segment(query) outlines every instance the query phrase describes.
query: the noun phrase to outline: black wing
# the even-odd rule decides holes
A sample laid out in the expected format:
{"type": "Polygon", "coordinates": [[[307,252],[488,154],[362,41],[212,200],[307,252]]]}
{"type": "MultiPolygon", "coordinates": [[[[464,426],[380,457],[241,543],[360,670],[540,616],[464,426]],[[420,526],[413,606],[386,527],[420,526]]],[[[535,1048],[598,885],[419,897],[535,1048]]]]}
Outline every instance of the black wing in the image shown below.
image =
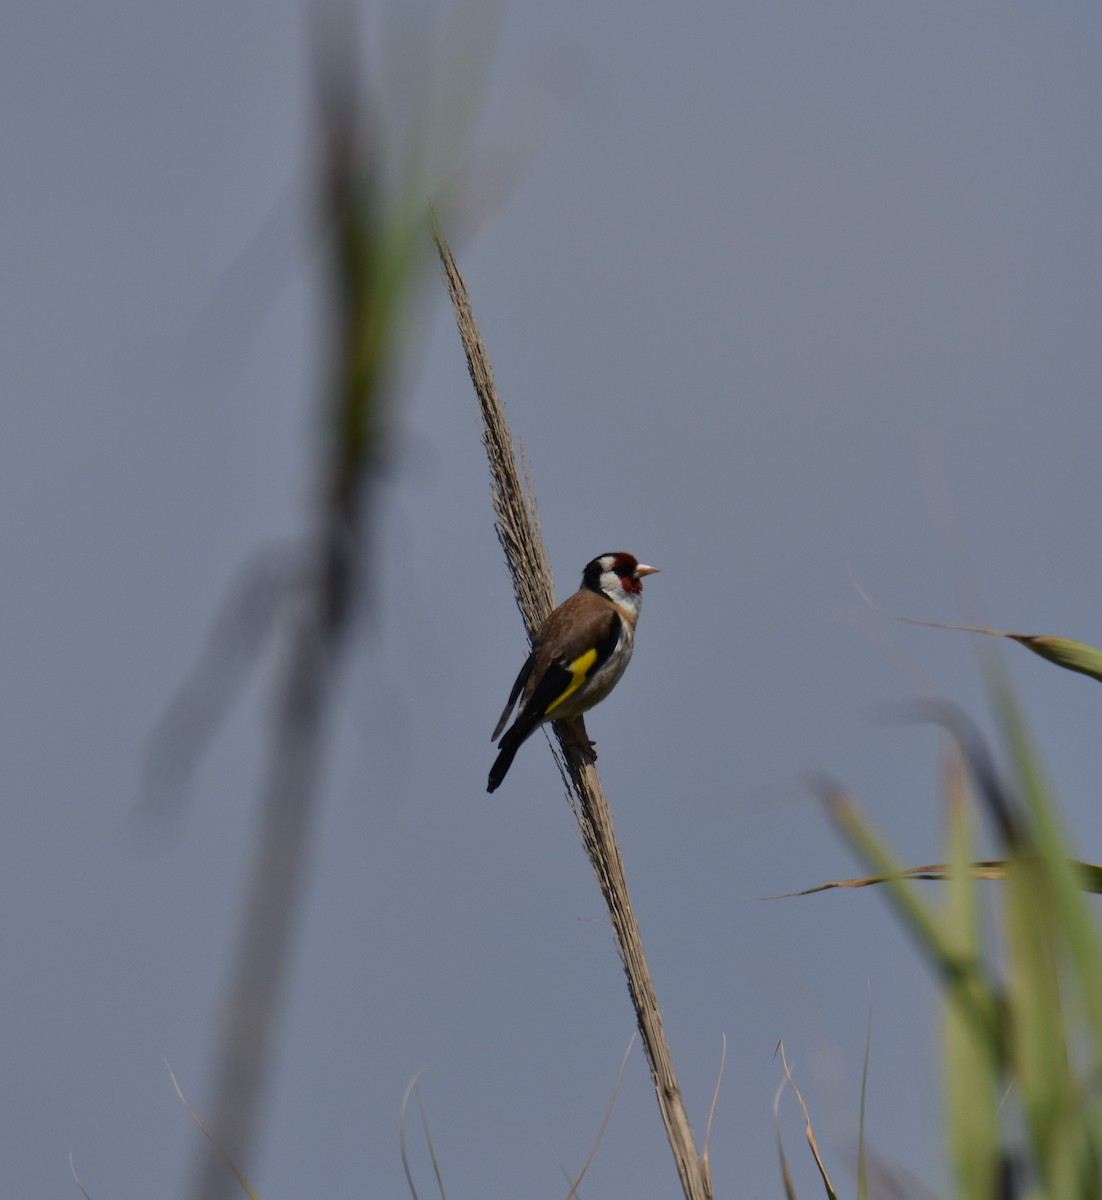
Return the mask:
{"type": "Polygon", "coordinates": [[[588,647],[568,661],[565,657],[550,663],[525,706],[523,715],[538,721],[543,720],[552,709],[578,691],[608,659],[617,645],[622,623],[619,614],[612,611],[607,629],[596,645],[588,647]]]}
{"type": "Polygon", "coordinates": [[[532,671],[536,655],[534,649],[526,661],[516,679],[509,696],[508,702],[493,732],[491,741],[496,742],[505,726],[512,710],[532,671]]]}

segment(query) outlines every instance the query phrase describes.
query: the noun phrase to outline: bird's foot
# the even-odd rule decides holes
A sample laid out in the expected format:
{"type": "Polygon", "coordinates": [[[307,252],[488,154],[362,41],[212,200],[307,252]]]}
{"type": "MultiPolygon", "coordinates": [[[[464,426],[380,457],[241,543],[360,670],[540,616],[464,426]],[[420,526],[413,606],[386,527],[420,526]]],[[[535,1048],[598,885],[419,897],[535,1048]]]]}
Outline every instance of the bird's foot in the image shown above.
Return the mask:
{"type": "Polygon", "coordinates": [[[593,764],[597,759],[595,744],[587,735],[583,721],[580,718],[572,722],[566,723],[569,741],[586,763],[593,764]]]}

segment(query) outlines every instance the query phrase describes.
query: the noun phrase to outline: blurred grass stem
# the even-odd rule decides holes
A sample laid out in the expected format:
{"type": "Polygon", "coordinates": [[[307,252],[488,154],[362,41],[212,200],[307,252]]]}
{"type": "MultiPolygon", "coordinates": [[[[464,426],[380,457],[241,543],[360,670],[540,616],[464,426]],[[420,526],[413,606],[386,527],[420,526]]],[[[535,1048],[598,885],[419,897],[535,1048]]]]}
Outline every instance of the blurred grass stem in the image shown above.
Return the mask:
{"type": "Polygon", "coordinates": [[[387,250],[379,233],[376,176],[359,119],[355,26],[348,12],[325,11],[315,27],[320,120],[321,182],[332,339],[323,414],[317,522],[311,556],[311,584],[292,607],[275,707],[270,758],[262,791],[261,828],[224,1006],[210,1123],[211,1140],[201,1146],[194,1191],[199,1200],[229,1200],[239,1189],[223,1158],[246,1170],[253,1151],[300,903],[320,791],[322,758],[341,654],[363,588],[364,534],[371,482],[381,460],[384,376],[393,336],[393,300],[379,263],[387,250]]]}

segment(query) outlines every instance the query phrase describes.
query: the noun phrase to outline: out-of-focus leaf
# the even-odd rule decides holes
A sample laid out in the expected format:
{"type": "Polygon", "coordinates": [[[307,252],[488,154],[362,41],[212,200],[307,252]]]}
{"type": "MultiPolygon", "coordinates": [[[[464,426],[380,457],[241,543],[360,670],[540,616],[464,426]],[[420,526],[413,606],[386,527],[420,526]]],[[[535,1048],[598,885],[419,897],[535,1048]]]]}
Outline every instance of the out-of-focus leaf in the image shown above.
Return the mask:
{"type": "Polygon", "coordinates": [[[859,1112],[858,1137],[857,1200],[869,1200],[869,1182],[868,1159],[866,1151],[865,1123],[868,1086],[868,1073],[871,1054],[872,1030],[872,1011],[871,1001],[866,1029],[866,1038],[863,1058],[859,1112]]]}
{"type": "Polygon", "coordinates": [[[1006,939],[1010,962],[1008,995],[1011,1007],[1010,1025],[1016,1076],[1040,1174],[1047,1195],[1102,1199],[1101,1144],[1102,1112],[1095,1083],[1102,1073],[1102,952],[1094,913],[1081,895],[1079,878],[1067,853],[1068,841],[1019,705],[999,654],[984,655],[983,664],[1000,729],[1029,823],[1035,853],[1014,860],[1006,902],[1006,939]]]}
{"type": "Polygon", "coordinates": [[[830,819],[852,850],[879,872],[897,914],[921,950],[948,985],[956,989],[978,1040],[985,1045],[994,1065],[1000,1068],[1006,1058],[999,1013],[1000,1002],[980,963],[973,958],[962,958],[945,936],[940,916],[923,901],[894,858],[849,796],[832,782],[820,780],[817,789],[830,819]]]}
{"type": "Polygon", "coordinates": [[[1069,1182],[1069,1174],[1061,1144],[1069,1131],[1067,1101],[1077,1093],[1067,1059],[1068,1029],[1062,1004],[1060,984],[1062,955],[1055,923],[1056,910],[1042,863],[1036,859],[1012,861],[1004,905],[1009,965],[1007,987],[1010,1015],[1008,1023],[1015,1077],[1033,1143],[1039,1150],[1038,1155],[1051,1196],[1081,1194],[1056,1185],[1069,1182]]]}
{"type": "MultiPolygon", "coordinates": [[[[965,976],[947,986],[943,1008],[943,1048],[946,1130],[962,1200],[989,1200],[995,1194],[1001,1159],[998,1123],[1000,1074],[990,1055],[974,1035],[966,998],[957,993],[971,982],[965,976]]],[[[960,749],[954,745],[946,757],[943,769],[947,846],[950,860],[944,909],[944,934],[959,958],[979,962],[982,956],[982,932],[978,890],[971,857],[973,836],[970,819],[970,789],[960,749]]],[[[1003,1008],[995,1009],[995,1017],[1001,1024],[1003,1008]]],[[[999,1042],[1005,1041],[1005,1031],[1000,1029],[999,1042]]]]}

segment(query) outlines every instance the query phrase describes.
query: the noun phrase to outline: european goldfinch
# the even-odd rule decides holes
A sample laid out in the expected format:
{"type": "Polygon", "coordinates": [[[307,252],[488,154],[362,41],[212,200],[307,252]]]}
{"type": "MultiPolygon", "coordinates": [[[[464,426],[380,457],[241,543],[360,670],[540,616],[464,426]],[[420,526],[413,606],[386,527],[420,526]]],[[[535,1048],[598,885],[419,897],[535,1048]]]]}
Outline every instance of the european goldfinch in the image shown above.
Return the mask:
{"type": "MultiPolygon", "coordinates": [[[[639,563],[633,555],[622,552],[600,555],[585,567],[581,587],[550,614],[535,636],[532,651],[518,675],[492,738],[500,749],[489,775],[487,791],[492,793],[502,782],[521,744],[544,722],[559,720],[572,722],[608,695],[623,674],[633,652],[634,632],[642,601],[642,578],[660,569],[639,563]],[[519,696],[517,720],[497,742],[519,696]]],[[[584,743],[593,759],[592,745],[586,738],[584,743]]]]}

